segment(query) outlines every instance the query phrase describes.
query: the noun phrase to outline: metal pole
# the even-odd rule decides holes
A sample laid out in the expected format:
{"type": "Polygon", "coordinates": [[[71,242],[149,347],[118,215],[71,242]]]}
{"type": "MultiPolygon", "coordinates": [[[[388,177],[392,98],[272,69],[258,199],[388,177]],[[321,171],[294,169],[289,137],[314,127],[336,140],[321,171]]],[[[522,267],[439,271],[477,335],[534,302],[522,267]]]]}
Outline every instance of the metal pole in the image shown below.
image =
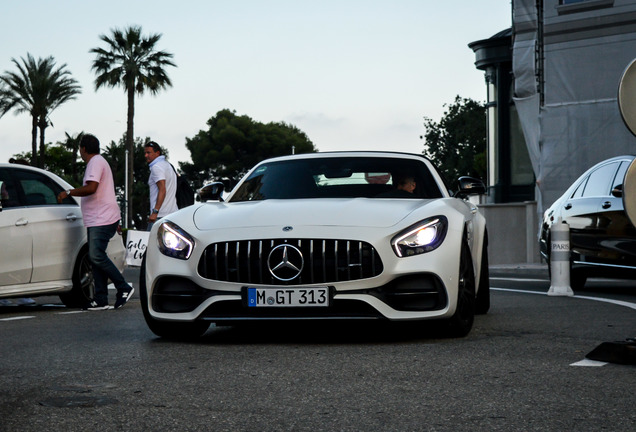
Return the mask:
{"type": "Polygon", "coordinates": [[[129,164],[129,152],[126,148],[125,153],[125,172],[124,203],[124,214],[125,214],[123,226],[126,230],[128,227],[129,214],[128,197],[128,182],[129,172],[128,168],[129,164]]]}

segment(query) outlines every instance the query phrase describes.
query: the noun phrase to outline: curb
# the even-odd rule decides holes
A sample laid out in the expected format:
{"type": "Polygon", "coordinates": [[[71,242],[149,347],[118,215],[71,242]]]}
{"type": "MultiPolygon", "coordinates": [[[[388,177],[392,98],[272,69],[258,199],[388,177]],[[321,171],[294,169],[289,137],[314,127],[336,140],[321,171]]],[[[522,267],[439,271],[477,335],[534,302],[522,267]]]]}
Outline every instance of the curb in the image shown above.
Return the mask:
{"type": "Polygon", "coordinates": [[[512,278],[520,278],[518,277],[549,280],[549,276],[547,264],[536,264],[529,263],[525,264],[516,264],[494,265],[489,266],[489,277],[512,278]]]}

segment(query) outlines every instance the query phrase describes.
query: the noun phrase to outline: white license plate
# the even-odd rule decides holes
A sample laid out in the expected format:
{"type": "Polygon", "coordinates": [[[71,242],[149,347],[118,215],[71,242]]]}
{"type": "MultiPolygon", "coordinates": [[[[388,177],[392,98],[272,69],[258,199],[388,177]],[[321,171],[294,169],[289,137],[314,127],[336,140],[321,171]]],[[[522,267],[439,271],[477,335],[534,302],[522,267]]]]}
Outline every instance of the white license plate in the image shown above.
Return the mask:
{"type": "Polygon", "coordinates": [[[328,287],[296,288],[247,288],[247,303],[249,307],[324,307],[329,306],[329,292],[328,287]]]}

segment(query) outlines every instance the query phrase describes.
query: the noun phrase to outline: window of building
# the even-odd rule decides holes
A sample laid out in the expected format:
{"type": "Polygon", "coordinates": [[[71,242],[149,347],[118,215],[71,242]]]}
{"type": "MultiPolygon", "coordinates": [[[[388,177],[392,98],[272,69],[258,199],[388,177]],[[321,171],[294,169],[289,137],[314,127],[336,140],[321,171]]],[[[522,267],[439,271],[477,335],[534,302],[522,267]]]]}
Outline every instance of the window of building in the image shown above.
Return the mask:
{"type": "Polygon", "coordinates": [[[522,129],[518,114],[515,106],[511,103],[510,108],[510,154],[511,176],[511,185],[515,186],[530,185],[534,185],[535,180],[534,173],[522,129]]]}
{"type": "Polygon", "coordinates": [[[604,8],[612,7],[614,3],[614,0],[559,0],[559,4],[557,7],[557,11],[559,15],[564,14],[575,13],[604,8]]]}

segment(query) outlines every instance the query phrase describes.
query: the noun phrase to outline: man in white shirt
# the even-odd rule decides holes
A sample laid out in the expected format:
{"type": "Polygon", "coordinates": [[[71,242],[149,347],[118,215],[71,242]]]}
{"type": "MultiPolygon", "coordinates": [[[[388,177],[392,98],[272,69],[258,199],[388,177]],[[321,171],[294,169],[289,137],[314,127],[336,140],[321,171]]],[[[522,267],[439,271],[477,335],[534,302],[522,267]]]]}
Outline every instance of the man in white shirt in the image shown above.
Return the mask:
{"type": "Polygon", "coordinates": [[[155,141],[150,141],[144,145],[144,155],[146,160],[149,164],[150,172],[148,183],[150,191],[150,214],[148,220],[148,231],[156,220],[178,210],[176,199],[177,175],[172,165],[168,162],[163,154],[160,146],[155,141]]]}

